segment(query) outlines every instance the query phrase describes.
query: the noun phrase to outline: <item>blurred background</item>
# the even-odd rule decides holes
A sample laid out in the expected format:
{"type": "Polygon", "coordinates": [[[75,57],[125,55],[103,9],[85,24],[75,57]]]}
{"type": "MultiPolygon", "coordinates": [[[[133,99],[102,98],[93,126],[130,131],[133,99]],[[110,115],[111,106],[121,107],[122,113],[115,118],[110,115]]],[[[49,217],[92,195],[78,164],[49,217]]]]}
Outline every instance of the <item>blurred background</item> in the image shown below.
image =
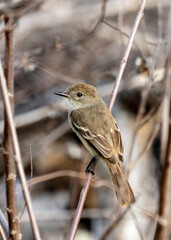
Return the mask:
{"type": "MultiPolygon", "coordinates": [[[[28,6],[21,14],[19,9],[13,9],[4,2],[0,1],[0,11],[7,11],[9,15],[17,18],[15,26],[14,82],[15,86],[15,121],[25,169],[28,181],[32,178],[31,189],[31,196],[42,239],[65,239],[68,233],[72,218],[85,177],[85,170],[91,158],[89,154],[69,127],[67,120],[67,112],[63,101],[52,92],[57,91],[62,91],[71,85],[78,82],[84,82],[95,86],[99,94],[108,105],[119,67],[137,11],[139,0],[107,0],[105,15],[101,20],[102,1],[98,0],[89,1],[49,0],[47,1],[39,1],[32,7],[28,6]]],[[[165,87],[165,80],[170,66],[170,62],[166,64],[166,60],[170,53],[168,46],[171,38],[171,4],[169,0],[156,1],[152,0],[147,2],[146,8],[133,44],[126,68],[112,112],[116,119],[121,131],[125,150],[123,167],[127,173],[136,198],[136,203],[127,209],[120,209],[113,191],[108,171],[103,163],[99,161],[96,170],[86,201],[76,239],[94,239],[137,240],[141,239],[150,240],[154,238],[159,202],[159,184],[163,166],[160,160],[161,150],[160,138],[161,120],[161,109],[165,87]],[[113,226],[110,234],[104,233],[113,222],[113,226]]],[[[3,158],[1,153],[0,160],[0,209],[6,214],[5,176],[3,158]]],[[[27,211],[26,210],[21,220],[21,231],[25,240],[33,239],[27,211]]],[[[23,211],[24,203],[18,178],[17,183],[17,201],[19,213],[23,211]]],[[[0,104],[0,140],[2,148],[3,136],[3,103],[1,97],[0,104]]],[[[1,56],[4,57],[4,38],[1,37],[1,56]]],[[[1,28],[5,27],[1,18],[1,28]]]]}

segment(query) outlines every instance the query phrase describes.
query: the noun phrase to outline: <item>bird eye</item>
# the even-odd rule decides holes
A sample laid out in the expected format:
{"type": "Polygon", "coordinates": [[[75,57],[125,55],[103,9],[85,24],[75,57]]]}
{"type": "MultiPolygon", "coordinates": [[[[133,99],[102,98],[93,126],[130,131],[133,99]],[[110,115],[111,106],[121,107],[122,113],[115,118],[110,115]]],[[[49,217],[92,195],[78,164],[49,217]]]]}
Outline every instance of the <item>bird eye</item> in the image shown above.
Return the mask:
{"type": "Polygon", "coordinates": [[[80,97],[82,96],[82,93],[78,92],[80,93],[77,93],[77,96],[80,97]]]}

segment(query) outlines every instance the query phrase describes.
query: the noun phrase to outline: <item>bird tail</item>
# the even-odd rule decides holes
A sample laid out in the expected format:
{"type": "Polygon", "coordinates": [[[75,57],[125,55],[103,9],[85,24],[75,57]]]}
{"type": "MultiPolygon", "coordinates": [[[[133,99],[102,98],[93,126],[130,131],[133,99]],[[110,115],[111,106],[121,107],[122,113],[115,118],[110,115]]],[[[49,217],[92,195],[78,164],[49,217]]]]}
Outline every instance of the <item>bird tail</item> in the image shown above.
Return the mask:
{"type": "Polygon", "coordinates": [[[124,207],[134,202],[135,200],[133,192],[131,188],[123,171],[119,162],[117,162],[114,164],[108,161],[105,161],[106,164],[109,170],[110,174],[114,187],[115,192],[119,203],[122,207],[124,207]]]}

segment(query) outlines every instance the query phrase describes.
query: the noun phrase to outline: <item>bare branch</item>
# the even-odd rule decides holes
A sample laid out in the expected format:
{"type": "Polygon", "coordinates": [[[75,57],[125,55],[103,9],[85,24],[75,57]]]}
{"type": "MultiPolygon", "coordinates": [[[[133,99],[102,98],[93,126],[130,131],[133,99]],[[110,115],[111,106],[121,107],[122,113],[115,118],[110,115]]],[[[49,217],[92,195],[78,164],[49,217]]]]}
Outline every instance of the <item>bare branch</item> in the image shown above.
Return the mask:
{"type": "Polygon", "coordinates": [[[36,240],[41,240],[40,235],[36,220],[33,209],[32,205],[31,200],[28,189],[22,161],[21,156],[18,140],[14,122],[9,100],[5,77],[3,72],[1,60],[0,63],[0,85],[1,87],[4,104],[9,123],[9,127],[13,145],[16,159],[16,163],[18,170],[20,179],[23,189],[23,193],[25,200],[27,203],[28,212],[29,214],[32,227],[34,234],[34,236],[36,240]]]}
{"type": "MultiPolygon", "coordinates": [[[[70,240],[74,239],[78,226],[81,216],[81,215],[84,205],[89,188],[91,181],[92,177],[93,179],[93,174],[89,172],[87,175],[83,188],[80,195],[79,200],[74,216],[71,228],[69,233],[68,240],[70,240]]],[[[96,157],[94,160],[93,168],[92,166],[92,172],[95,168],[98,160],[96,157]]]]}
{"type": "Polygon", "coordinates": [[[160,127],[159,120],[158,118],[157,120],[154,124],[150,132],[149,133],[146,143],[144,147],[139,154],[135,157],[136,161],[132,161],[132,163],[130,163],[127,169],[128,174],[135,166],[140,160],[143,155],[149,150],[156,136],[159,131],[160,127]]]}
{"type": "Polygon", "coordinates": [[[123,74],[125,69],[126,65],[130,52],[134,39],[136,33],[141,19],[143,15],[144,10],[146,2],[146,0],[142,0],[139,7],[134,23],[132,29],[127,45],[125,49],[124,55],[123,55],[119,69],[115,84],[113,88],[111,97],[109,105],[109,109],[111,110],[114,104],[118,90],[123,74]]]}
{"type": "Polygon", "coordinates": [[[170,124],[169,137],[167,147],[166,157],[165,161],[164,168],[161,181],[160,190],[160,197],[159,216],[164,220],[162,221],[166,224],[163,224],[160,222],[157,223],[157,226],[155,234],[154,240],[165,240],[169,239],[170,230],[169,225],[169,215],[171,200],[171,195],[170,191],[171,187],[171,126],[170,124]]]}
{"type": "MultiPolygon", "coordinates": [[[[105,20],[103,20],[103,23],[115,30],[117,31],[128,39],[129,39],[130,36],[126,33],[117,27],[111,24],[105,20]]],[[[136,42],[135,40],[133,43],[133,44],[140,53],[143,58],[145,58],[145,57],[141,49],[136,42]]]]}
{"type": "MultiPolygon", "coordinates": [[[[138,108],[138,113],[136,118],[135,129],[134,131],[132,140],[129,154],[128,161],[128,166],[131,162],[132,158],[133,149],[137,134],[138,131],[141,126],[141,120],[144,113],[146,104],[147,102],[147,98],[152,84],[150,83],[148,83],[147,87],[143,89],[142,95],[142,99],[140,103],[139,110],[138,108]]],[[[129,171],[127,170],[128,172],[126,173],[129,173],[129,171]]]]}
{"type": "MultiPolygon", "coordinates": [[[[4,123],[5,121],[4,128],[4,149],[3,153],[5,169],[6,177],[6,187],[7,209],[8,219],[9,225],[9,229],[10,239],[15,240],[21,239],[20,226],[18,218],[18,214],[16,201],[16,176],[15,163],[13,147],[11,137],[9,126],[9,122],[7,114],[6,109],[4,109],[4,123]]],[[[14,46],[13,41],[14,43],[14,32],[12,27],[11,30],[5,32],[5,57],[4,72],[6,77],[6,81],[10,103],[11,112],[13,112],[13,100],[14,90],[13,83],[14,85],[13,76],[13,64],[14,46]]],[[[11,22],[9,18],[5,18],[5,24],[11,22]]]]}
{"type": "MultiPolygon", "coordinates": [[[[162,133],[161,140],[162,144],[161,155],[161,160],[163,164],[163,170],[160,185],[160,193],[159,212],[159,216],[163,218],[165,222],[166,223],[162,225],[160,222],[158,222],[155,234],[154,240],[165,240],[169,239],[169,235],[171,231],[169,227],[169,217],[171,198],[171,124],[169,120],[170,118],[170,89],[171,85],[170,84],[170,80],[171,74],[169,70],[169,65],[165,66],[167,67],[168,73],[166,76],[165,81],[165,93],[163,97],[163,114],[161,114],[162,124],[162,133]]],[[[169,61],[167,59],[167,64],[168,64],[169,61]]]]}

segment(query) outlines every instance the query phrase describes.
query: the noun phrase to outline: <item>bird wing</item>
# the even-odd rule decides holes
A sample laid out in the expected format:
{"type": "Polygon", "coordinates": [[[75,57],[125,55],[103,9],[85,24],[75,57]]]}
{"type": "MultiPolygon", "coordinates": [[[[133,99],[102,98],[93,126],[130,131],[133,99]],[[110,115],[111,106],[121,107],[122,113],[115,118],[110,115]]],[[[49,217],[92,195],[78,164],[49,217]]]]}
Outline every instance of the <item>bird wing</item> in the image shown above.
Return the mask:
{"type": "Polygon", "coordinates": [[[72,123],[74,130],[80,134],[83,138],[90,142],[91,145],[105,158],[111,158],[113,153],[113,147],[111,146],[106,138],[100,134],[94,134],[87,128],[83,127],[79,125],[74,121],[72,121],[72,123]]]}

